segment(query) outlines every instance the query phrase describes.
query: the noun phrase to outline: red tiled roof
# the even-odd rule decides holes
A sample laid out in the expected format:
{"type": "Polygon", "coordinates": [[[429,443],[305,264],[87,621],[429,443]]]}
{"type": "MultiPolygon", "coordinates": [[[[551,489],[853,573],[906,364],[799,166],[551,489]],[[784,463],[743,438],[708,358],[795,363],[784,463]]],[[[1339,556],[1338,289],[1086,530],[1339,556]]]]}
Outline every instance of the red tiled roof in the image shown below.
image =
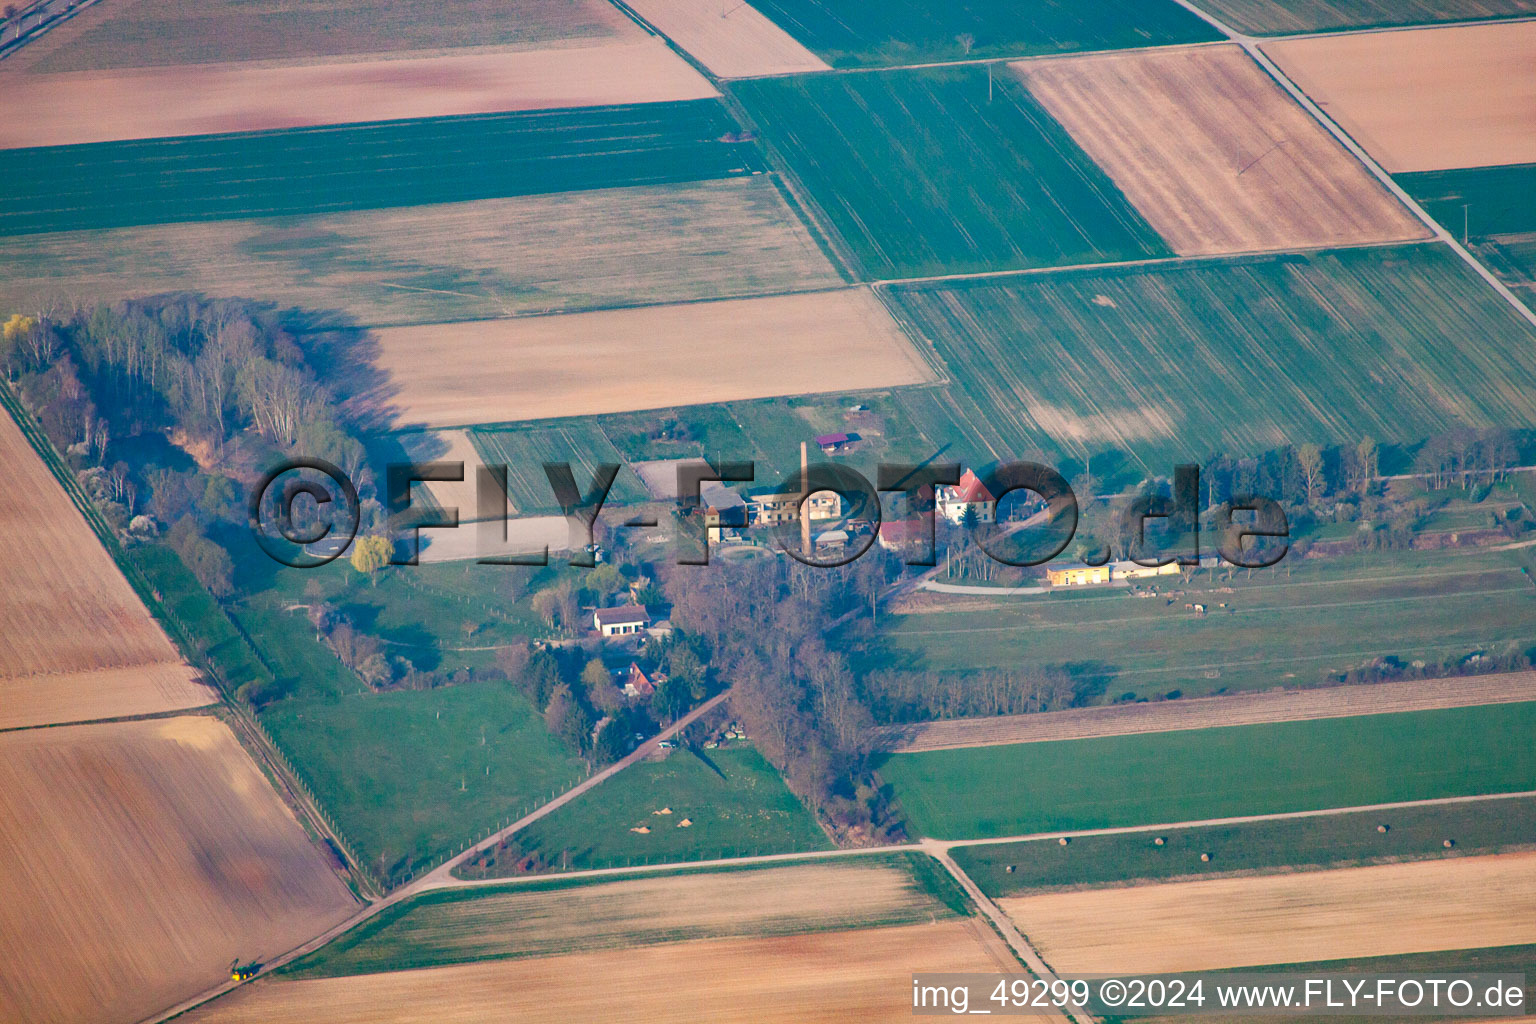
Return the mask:
{"type": "Polygon", "coordinates": [[[883,521],[879,529],[879,536],[881,540],[893,544],[899,544],[922,539],[926,539],[928,524],[918,519],[902,519],[904,520],[883,521]]]}
{"type": "Polygon", "coordinates": [[[987,503],[994,502],[994,498],[973,471],[967,469],[961,479],[952,501],[964,503],[987,503]]]}

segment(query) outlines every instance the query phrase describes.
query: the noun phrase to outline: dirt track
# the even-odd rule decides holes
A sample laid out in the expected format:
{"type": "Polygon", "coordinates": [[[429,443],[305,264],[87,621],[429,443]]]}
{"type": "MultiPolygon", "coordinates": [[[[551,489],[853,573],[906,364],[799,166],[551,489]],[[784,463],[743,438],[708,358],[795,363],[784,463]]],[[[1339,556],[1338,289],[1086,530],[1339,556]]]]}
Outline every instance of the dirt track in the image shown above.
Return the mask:
{"type": "Polygon", "coordinates": [[[1235,45],[1129,52],[1020,62],[1009,66],[1122,189],[1138,210],[1181,256],[1391,241],[1428,237],[1428,229],[1399,204],[1333,139],[1235,45]]]}
{"type": "Polygon", "coordinates": [[[1129,734],[1362,715],[1536,700],[1536,671],[1297,690],[1278,690],[1156,702],[1085,708],[1038,714],[952,720],[885,728],[877,732],[893,752],[912,752],[953,748],[1077,739],[1129,734]]]}
{"type": "Polygon", "coordinates": [[[0,89],[9,114],[0,123],[0,148],[58,145],[452,115],[706,98],[718,95],[713,87],[656,37],[634,41],[544,50],[514,50],[284,66],[230,64],[42,75],[18,73],[0,74],[0,89]]]}
{"type": "Polygon", "coordinates": [[[1188,971],[1536,943],[1536,853],[1483,856],[1337,870],[1129,887],[1002,899],[998,902],[1056,970],[1071,973],[1148,973],[1188,971]]]}
{"type": "Polygon", "coordinates": [[[1406,172],[1532,162],[1536,159],[1536,21],[1394,32],[1347,34],[1263,43],[1263,50],[1389,172],[1406,172]]]}
{"type": "Polygon", "coordinates": [[[391,375],[399,425],[451,426],[606,413],[813,392],[852,390],[923,382],[928,370],[879,301],[864,288],[805,294],[381,330],[379,366],[391,375]]]}

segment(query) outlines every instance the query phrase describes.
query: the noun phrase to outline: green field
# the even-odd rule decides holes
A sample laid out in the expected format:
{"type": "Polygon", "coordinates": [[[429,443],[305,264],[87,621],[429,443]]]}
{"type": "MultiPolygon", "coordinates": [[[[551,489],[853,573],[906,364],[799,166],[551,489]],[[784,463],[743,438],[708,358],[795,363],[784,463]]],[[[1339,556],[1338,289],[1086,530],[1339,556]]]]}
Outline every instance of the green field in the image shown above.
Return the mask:
{"type": "Polygon", "coordinates": [[[972,912],[967,899],[950,876],[925,854],[905,853],[842,859],[792,867],[743,866],[726,870],[672,870],[622,878],[553,879],[522,884],[435,891],[391,908],[282,972],[295,977],[330,977],[494,959],[543,956],[605,948],[628,948],[689,939],[805,934],[810,932],[916,924],[972,912]],[[902,896],[838,909],[805,906],[800,892],[864,885],[871,869],[896,871],[907,877],[902,896]],[[768,907],[750,905],[744,893],[777,886],[789,889],[785,903],[768,907]],[[659,908],[656,895],[663,894],[666,909],[659,908]]]}
{"type": "Polygon", "coordinates": [[[750,746],[694,751],[676,750],[663,761],[642,761],[517,834],[522,849],[541,853],[549,863],[574,870],[824,849],[831,845],[808,810],[792,794],[769,763],[750,746]],[[633,826],[650,828],[648,835],[631,832],[633,826]],[[691,827],[678,827],[684,818],[692,821],[691,827]],[[670,816],[654,813],[670,807],[670,816]]]}
{"type": "Polygon", "coordinates": [[[1117,268],[890,287],[887,294],[900,313],[932,341],[954,382],[948,414],[967,418],[977,438],[958,454],[1123,451],[1158,473],[1168,473],[1176,461],[1202,460],[1212,453],[1250,454],[1287,444],[1349,442],[1369,434],[1384,442],[1413,441],[1460,426],[1522,428],[1536,423],[1536,333],[1448,249],[1438,244],[1184,263],[1148,269],[1117,268]]]}
{"type": "Polygon", "coordinates": [[[1501,280],[1523,298],[1528,306],[1536,300],[1536,206],[1529,198],[1536,193],[1536,164],[1524,164],[1397,175],[1398,182],[1456,237],[1465,237],[1471,249],[1501,280]]]}
{"type": "MultiPolygon", "coordinates": [[[[1474,241],[1492,235],[1536,233],[1536,204],[1530,200],[1536,193],[1536,163],[1464,169],[1398,174],[1397,182],[1438,221],[1460,239],[1464,232],[1474,241]]],[[[1530,8],[1536,14],[1536,2],[1530,8]]]]}
{"type": "Polygon", "coordinates": [[[1497,276],[1523,299],[1528,306],[1536,304],[1536,232],[1522,234],[1493,236],[1481,243],[1473,243],[1473,250],[1497,276]]]}
{"type": "Polygon", "coordinates": [[[1493,853],[1536,846],[1536,799],[1516,799],[1407,808],[1384,812],[1366,812],[1143,833],[1079,836],[1065,847],[1052,840],[964,847],[951,851],[956,861],[988,896],[1001,897],[1048,889],[1105,886],[1246,872],[1353,866],[1390,861],[1493,853]],[[1445,839],[1455,840],[1453,852],[1442,847],[1445,839]],[[1153,842],[1157,835],[1165,840],[1161,847],[1153,842]],[[1211,855],[1208,863],[1199,860],[1202,853],[1211,855]],[[1376,830],[1385,823],[1387,833],[1376,830]]]}
{"type": "Polygon", "coordinates": [[[1405,713],[891,755],[881,768],[916,833],[947,839],[981,838],[1284,812],[1536,789],[1536,702],[1405,713]]]}
{"type": "Polygon", "coordinates": [[[361,631],[383,640],[386,654],[404,658],[421,670],[455,671],[490,667],[495,647],[547,638],[551,630],[531,611],[529,595],[566,577],[580,587],[582,571],[556,563],[548,567],[489,566],[466,562],[386,568],[373,582],[355,571],[345,558],[311,570],[280,567],[251,545],[232,545],[242,593],[228,604],[231,614],[243,624],[296,697],[334,697],[363,691],[363,686],[317,639],[306,617],[311,602],[322,602],[361,631]]]}
{"type": "Polygon", "coordinates": [[[172,224],[0,238],[0,309],[35,308],[64,289],[83,300],[109,301],[177,290],[242,297],[301,307],[314,319],[335,310],[356,324],[374,327],[787,292],[838,285],[841,279],[765,175],[711,181],[608,189],[316,215],[172,224]]]}
{"type": "Polygon", "coordinates": [[[10,58],[22,70],[52,72],[379,53],[475,46],[533,46],[567,38],[610,36],[622,16],[591,0],[467,0],[433,10],[432,17],[423,17],[420,6],[410,0],[349,0],[347,4],[317,3],[307,0],[142,0],[94,7],[10,58]]]}
{"type": "Polygon", "coordinates": [[[1242,31],[1257,34],[1279,34],[1504,18],[1536,14],[1536,0],[1202,0],[1202,8],[1242,31]]]}
{"type": "Polygon", "coordinates": [[[736,128],[720,102],[709,100],[549,111],[475,115],[0,151],[0,178],[8,186],[0,204],[0,235],[421,205],[619,186],[703,180],[748,173],[760,166],[753,143],[721,141],[736,128]]]}
{"type": "Polygon", "coordinates": [[[1011,599],[999,606],[886,617],[882,633],[860,657],[865,666],[961,673],[987,668],[1076,665],[1079,674],[1099,681],[1105,701],[1127,693],[1150,698],[1176,689],[1186,696],[1321,683],[1380,658],[1454,665],[1472,653],[1523,653],[1535,644],[1536,588],[1522,571],[1531,563],[1526,551],[1452,550],[1421,552],[1370,552],[1320,559],[1294,560],[1250,574],[1201,571],[1187,584],[1172,576],[1157,584],[1162,591],[1180,590],[1177,596],[1135,599],[1126,588],[1106,587],[1011,599]],[[1210,611],[1201,617],[1184,606],[1202,602],[1210,611]]]}
{"type": "Polygon", "coordinates": [[[877,4],[850,0],[758,0],[756,6],[807,47],[835,66],[875,66],[984,57],[1018,56],[1214,40],[1219,37],[1201,21],[1166,0],[1117,0],[1089,5],[1048,0],[982,0],[960,4],[937,4],[920,0],[886,0],[877,4]],[[969,46],[960,37],[969,37],[969,46]]]}
{"type": "Polygon", "coordinates": [[[1107,177],[1010,74],[975,67],[748,80],[735,83],[729,89],[763,133],[773,154],[790,170],[843,239],[866,278],[885,278],[1119,260],[1167,254],[1164,244],[1107,177]]]}
{"type": "Polygon", "coordinates": [[[482,682],[428,690],[354,694],[339,698],[279,701],[262,712],[261,720],[371,867],[393,881],[515,817],[584,778],[584,767],[550,735],[529,702],[507,683],[482,682]]]}
{"type": "Polygon", "coordinates": [[[635,462],[702,457],[754,461],[756,477],[747,490],[764,491],[776,488],[799,469],[799,446],[819,435],[847,431],[859,433],[861,440],[854,451],[836,456],[837,462],[858,468],[873,481],[878,461],[916,460],[932,453],[932,441],[910,430],[897,402],[901,392],[842,394],[826,394],[702,405],[598,417],[599,424],[625,460],[635,462]],[[675,419],[687,436],[680,438],[652,436],[657,425],[675,419]],[[866,408],[854,412],[855,404],[866,408]]]}
{"type": "Polygon", "coordinates": [[[575,418],[563,420],[548,420],[502,429],[473,429],[468,434],[484,463],[508,466],[508,493],[518,515],[557,514],[560,510],[543,466],[544,462],[569,462],[578,487],[584,495],[590,486],[596,465],[603,463],[620,463],[622,467],[608,495],[606,504],[619,505],[647,501],[648,495],[642,482],[593,418],[575,418]]]}

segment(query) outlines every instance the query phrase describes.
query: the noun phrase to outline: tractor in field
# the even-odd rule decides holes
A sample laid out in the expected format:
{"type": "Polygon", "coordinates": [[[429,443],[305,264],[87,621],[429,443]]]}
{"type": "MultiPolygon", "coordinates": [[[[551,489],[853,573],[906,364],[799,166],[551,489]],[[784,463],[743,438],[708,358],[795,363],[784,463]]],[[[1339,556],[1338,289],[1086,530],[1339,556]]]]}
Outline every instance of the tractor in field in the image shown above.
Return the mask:
{"type": "Polygon", "coordinates": [[[242,966],[237,958],[231,963],[230,970],[231,981],[242,982],[256,975],[262,968],[264,964],[254,961],[242,966]]]}

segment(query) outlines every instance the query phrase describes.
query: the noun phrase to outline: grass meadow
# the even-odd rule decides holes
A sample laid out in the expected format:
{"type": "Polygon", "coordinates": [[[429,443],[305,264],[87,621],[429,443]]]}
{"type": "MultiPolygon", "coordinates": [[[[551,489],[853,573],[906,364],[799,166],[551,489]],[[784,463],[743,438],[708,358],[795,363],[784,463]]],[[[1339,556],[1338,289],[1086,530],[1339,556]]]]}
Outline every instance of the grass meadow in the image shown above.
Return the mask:
{"type": "Polygon", "coordinates": [[[1097,680],[1106,700],[1127,693],[1150,698],[1175,690],[1186,696],[1322,683],[1381,658],[1454,665],[1473,653],[1525,652],[1536,640],[1531,629],[1536,603],[1528,552],[1452,549],[1422,552],[1368,552],[1321,559],[1293,560],[1253,573],[1201,570],[1187,584],[1172,576],[1157,583],[1164,596],[1134,599],[1126,588],[1109,587],[992,602],[988,607],[886,617],[879,638],[860,656],[866,665],[960,673],[982,668],[1010,669],[1025,666],[1072,666],[1079,676],[1097,680]],[[1200,616],[1184,607],[1190,603],[1205,603],[1209,613],[1200,616]]]}
{"type": "Polygon", "coordinates": [[[1529,741],[1536,724],[1536,702],[1405,713],[892,755],[879,768],[917,834],[947,839],[986,838],[1044,832],[1185,821],[1536,789],[1536,747],[1529,741]]]}
{"type": "Polygon", "coordinates": [[[522,849],[540,852],[550,864],[572,870],[825,849],[832,846],[811,815],[762,756],[748,745],[696,751],[678,749],[662,760],[640,762],[517,834],[522,849]],[[679,827],[684,818],[693,821],[690,827],[679,827]],[[632,828],[649,828],[648,833],[633,833],[632,828]],[[670,807],[671,814],[655,813],[670,807]]]}
{"type": "Polygon", "coordinates": [[[354,694],[332,699],[284,700],[265,709],[260,718],[322,803],[381,877],[396,880],[528,810],[584,778],[586,769],[547,730],[531,704],[508,683],[476,682],[430,690],[354,694]]]}
{"type": "Polygon", "coordinates": [[[844,240],[864,278],[874,279],[1120,260],[1168,254],[1166,246],[1108,178],[1012,76],[992,75],[982,66],[746,80],[730,85],[730,92],[762,131],[767,143],[844,240]]]}
{"type": "Polygon", "coordinates": [[[0,209],[0,232],[4,235],[408,206],[589,189],[710,179],[748,173],[760,167],[754,143],[721,141],[736,129],[721,102],[707,100],[547,111],[475,115],[0,151],[0,178],[8,184],[0,209]]]}
{"type": "Polygon", "coordinates": [[[1118,0],[1090,5],[1034,0],[986,0],[963,4],[934,4],[916,0],[890,0],[876,4],[848,4],[825,0],[761,0],[755,5],[818,56],[838,67],[875,66],[987,57],[1031,55],[1214,40],[1218,37],[1204,23],[1167,0],[1118,0]]]}
{"type": "Polygon", "coordinates": [[[1001,897],[1054,888],[1105,887],[1246,872],[1353,866],[1396,860],[1425,859],[1502,852],[1536,845],[1536,798],[1515,799],[1406,808],[1385,812],[1365,812],[1170,830],[1166,832],[1079,836],[1063,847],[1053,840],[962,847],[952,851],[955,860],[989,896],[1001,897]],[[1450,851],[1442,845],[1449,838],[1456,844],[1450,851]]]}

